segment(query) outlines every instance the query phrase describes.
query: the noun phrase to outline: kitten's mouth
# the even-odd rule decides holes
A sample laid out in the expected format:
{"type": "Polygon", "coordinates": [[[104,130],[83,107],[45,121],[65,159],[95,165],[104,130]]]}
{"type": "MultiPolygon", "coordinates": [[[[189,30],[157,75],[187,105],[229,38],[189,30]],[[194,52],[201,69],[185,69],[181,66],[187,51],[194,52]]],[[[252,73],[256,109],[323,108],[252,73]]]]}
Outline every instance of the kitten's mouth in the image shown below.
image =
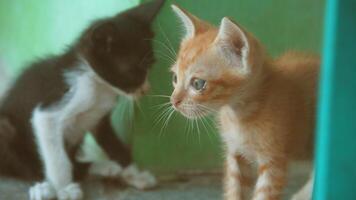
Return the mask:
{"type": "Polygon", "coordinates": [[[139,98],[143,96],[149,92],[150,88],[150,84],[146,81],[141,87],[132,93],[130,95],[134,97],[135,98],[139,98]]]}

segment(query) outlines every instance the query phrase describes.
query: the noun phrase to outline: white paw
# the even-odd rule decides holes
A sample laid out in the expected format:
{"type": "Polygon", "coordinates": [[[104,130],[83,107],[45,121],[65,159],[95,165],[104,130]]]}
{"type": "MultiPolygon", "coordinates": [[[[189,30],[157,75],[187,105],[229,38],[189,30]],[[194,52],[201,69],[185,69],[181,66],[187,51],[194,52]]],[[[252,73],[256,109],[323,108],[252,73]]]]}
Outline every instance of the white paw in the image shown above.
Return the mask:
{"type": "Polygon", "coordinates": [[[71,183],[62,189],[58,191],[57,196],[58,200],[81,200],[83,197],[83,193],[81,189],[79,184],[75,183],[71,183]]]}
{"type": "Polygon", "coordinates": [[[37,183],[29,189],[29,192],[30,200],[45,200],[54,199],[56,196],[56,192],[54,188],[50,183],[46,182],[41,182],[43,183],[37,183]]]}
{"type": "Polygon", "coordinates": [[[141,190],[148,189],[156,186],[157,185],[157,181],[156,179],[150,172],[146,171],[140,172],[136,166],[135,165],[131,165],[125,169],[124,170],[122,174],[122,176],[126,183],[129,184],[129,185],[141,190]]]}
{"type": "Polygon", "coordinates": [[[122,167],[117,163],[113,161],[109,160],[106,161],[96,162],[91,165],[89,171],[90,174],[93,175],[104,177],[115,178],[119,177],[122,171],[122,167]]]}

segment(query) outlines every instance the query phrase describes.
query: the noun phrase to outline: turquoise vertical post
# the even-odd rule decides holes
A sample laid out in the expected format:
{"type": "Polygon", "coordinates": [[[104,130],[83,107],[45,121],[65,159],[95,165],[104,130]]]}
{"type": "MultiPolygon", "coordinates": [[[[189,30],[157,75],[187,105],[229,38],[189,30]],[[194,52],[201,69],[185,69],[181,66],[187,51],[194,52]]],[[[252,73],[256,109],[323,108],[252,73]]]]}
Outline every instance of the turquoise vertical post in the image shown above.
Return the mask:
{"type": "Polygon", "coordinates": [[[316,182],[314,192],[314,199],[319,200],[351,200],[356,199],[356,0],[328,0],[326,11],[324,44],[323,61],[321,73],[318,117],[316,167],[316,182]]]}

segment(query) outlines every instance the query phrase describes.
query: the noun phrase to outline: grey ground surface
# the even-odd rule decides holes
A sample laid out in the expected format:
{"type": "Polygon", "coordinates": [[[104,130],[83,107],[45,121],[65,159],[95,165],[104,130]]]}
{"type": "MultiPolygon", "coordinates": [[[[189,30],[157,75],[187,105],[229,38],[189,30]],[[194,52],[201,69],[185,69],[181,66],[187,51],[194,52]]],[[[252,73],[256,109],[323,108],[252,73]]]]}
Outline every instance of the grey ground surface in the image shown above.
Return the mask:
{"type": "MultiPolygon", "coordinates": [[[[86,200],[191,200],[189,199],[200,200],[221,199],[221,190],[220,181],[217,176],[211,176],[207,177],[196,177],[195,180],[190,180],[171,182],[164,182],[158,187],[154,189],[146,191],[141,191],[123,186],[103,181],[93,180],[89,180],[83,183],[83,186],[86,200]]],[[[0,200],[23,200],[28,199],[27,195],[27,191],[31,183],[21,182],[9,179],[2,179],[0,183],[0,200]]]]}
{"type": "MultiPolygon", "coordinates": [[[[154,189],[146,191],[140,191],[130,188],[118,185],[108,181],[88,180],[82,184],[84,189],[85,196],[85,200],[218,200],[222,199],[221,176],[217,174],[213,175],[208,175],[194,176],[176,181],[162,181],[158,187],[154,189]]],[[[0,200],[23,200],[28,199],[27,192],[31,183],[12,180],[2,178],[0,181],[0,200]]],[[[300,167],[292,173],[294,174],[289,177],[289,185],[286,191],[285,199],[289,199],[288,196],[298,189],[305,179],[307,174],[307,169],[304,167],[300,167]]]]}

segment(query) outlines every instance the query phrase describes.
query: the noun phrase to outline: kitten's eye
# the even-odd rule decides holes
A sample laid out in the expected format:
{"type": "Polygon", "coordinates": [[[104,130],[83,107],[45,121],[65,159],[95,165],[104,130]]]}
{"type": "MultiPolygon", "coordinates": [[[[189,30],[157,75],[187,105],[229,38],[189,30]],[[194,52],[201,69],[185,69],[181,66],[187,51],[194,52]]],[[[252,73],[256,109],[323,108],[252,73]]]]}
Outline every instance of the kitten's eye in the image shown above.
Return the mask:
{"type": "Polygon", "coordinates": [[[191,83],[192,87],[196,90],[199,91],[203,91],[201,90],[205,89],[206,85],[206,81],[201,79],[195,78],[194,78],[191,83]]]}
{"type": "Polygon", "coordinates": [[[174,73],[172,79],[174,84],[178,83],[177,82],[177,75],[175,74],[174,73]]]}

